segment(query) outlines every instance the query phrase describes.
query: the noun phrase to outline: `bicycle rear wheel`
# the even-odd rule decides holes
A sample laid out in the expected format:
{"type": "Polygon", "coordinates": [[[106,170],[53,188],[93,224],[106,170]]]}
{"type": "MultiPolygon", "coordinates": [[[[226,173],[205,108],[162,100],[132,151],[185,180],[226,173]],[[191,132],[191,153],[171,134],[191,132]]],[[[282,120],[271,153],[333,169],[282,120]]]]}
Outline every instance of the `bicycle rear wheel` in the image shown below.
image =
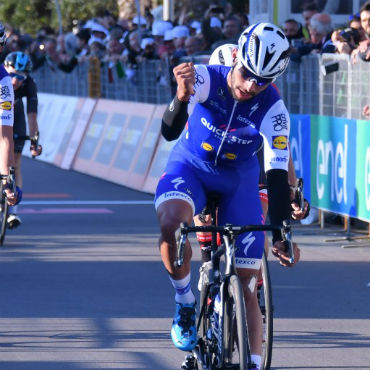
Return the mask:
{"type": "Polygon", "coordinates": [[[0,245],[3,245],[4,240],[7,227],[8,207],[7,199],[6,198],[2,191],[2,186],[0,186],[1,195],[0,202],[0,245]]]}
{"type": "Polygon", "coordinates": [[[262,365],[264,370],[269,370],[270,368],[272,355],[273,335],[273,313],[272,292],[270,276],[267,258],[265,254],[263,254],[262,263],[262,276],[263,282],[261,287],[258,293],[259,295],[259,305],[261,310],[263,322],[263,332],[262,355],[262,365]]]}
{"type": "Polygon", "coordinates": [[[225,368],[247,370],[248,368],[248,359],[250,359],[245,308],[244,297],[242,287],[239,279],[236,275],[232,275],[229,280],[227,292],[225,292],[224,307],[224,322],[223,329],[224,351],[224,358],[225,368]]]}

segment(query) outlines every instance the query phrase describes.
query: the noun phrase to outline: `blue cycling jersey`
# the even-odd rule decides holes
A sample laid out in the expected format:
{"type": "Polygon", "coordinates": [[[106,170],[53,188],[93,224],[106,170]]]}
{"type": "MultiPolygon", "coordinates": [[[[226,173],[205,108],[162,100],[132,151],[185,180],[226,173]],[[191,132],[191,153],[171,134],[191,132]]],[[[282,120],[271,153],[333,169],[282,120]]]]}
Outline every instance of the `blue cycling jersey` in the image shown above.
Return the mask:
{"type": "Polygon", "coordinates": [[[198,65],[196,69],[196,76],[195,93],[190,101],[188,125],[187,129],[183,134],[174,150],[179,151],[189,151],[196,154],[202,160],[215,163],[220,165],[237,166],[248,160],[255,155],[265,140],[265,170],[276,168],[287,170],[288,160],[288,150],[289,116],[284,104],[276,90],[273,86],[269,86],[262,92],[250,99],[242,102],[236,102],[229,91],[227,84],[227,75],[230,71],[230,67],[212,65],[212,66],[198,65]]]}

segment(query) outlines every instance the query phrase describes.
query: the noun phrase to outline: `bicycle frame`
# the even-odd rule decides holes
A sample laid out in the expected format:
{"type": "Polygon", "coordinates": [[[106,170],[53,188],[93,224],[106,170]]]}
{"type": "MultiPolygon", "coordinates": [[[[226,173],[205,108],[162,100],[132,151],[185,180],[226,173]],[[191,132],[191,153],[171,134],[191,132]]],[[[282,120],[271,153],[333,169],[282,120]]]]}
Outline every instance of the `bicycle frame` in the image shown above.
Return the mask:
{"type": "MultiPolygon", "coordinates": [[[[197,328],[197,332],[199,332],[201,320],[205,320],[207,300],[208,294],[210,293],[212,305],[214,305],[214,298],[219,294],[221,303],[218,312],[218,330],[211,333],[217,338],[217,352],[216,356],[217,362],[217,366],[223,366],[225,359],[225,353],[223,331],[225,314],[224,309],[225,295],[229,286],[231,276],[236,275],[235,260],[235,245],[237,236],[248,231],[269,231],[278,230],[282,232],[283,239],[290,247],[293,250],[291,239],[291,234],[289,222],[284,222],[283,226],[265,225],[257,225],[235,226],[231,225],[219,226],[214,225],[208,226],[189,226],[185,223],[181,224],[180,234],[178,240],[178,257],[174,265],[181,266],[183,262],[183,256],[184,248],[188,234],[194,232],[212,232],[213,245],[211,258],[212,264],[212,269],[208,273],[208,279],[207,290],[201,302],[201,308],[197,328]],[[223,243],[218,248],[217,243],[217,233],[222,234],[223,243]],[[220,267],[220,261],[223,254],[225,257],[225,266],[222,273],[220,267]]],[[[202,363],[202,369],[203,367],[204,356],[196,348],[195,353],[196,360],[202,363]]],[[[249,348],[246,351],[247,364],[251,363],[249,348]]],[[[215,209],[211,206],[211,213],[212,223],[214,223],[215,209]]],[[[214,306],[212,306],[210,312],[213,312],[214,306]]]]}

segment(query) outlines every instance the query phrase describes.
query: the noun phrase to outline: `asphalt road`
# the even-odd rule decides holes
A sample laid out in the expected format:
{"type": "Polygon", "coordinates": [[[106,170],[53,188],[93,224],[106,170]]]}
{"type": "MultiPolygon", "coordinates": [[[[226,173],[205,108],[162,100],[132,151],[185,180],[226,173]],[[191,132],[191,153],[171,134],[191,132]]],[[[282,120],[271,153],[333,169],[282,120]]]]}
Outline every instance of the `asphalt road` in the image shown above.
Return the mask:
{"type": "MultiPolygon", "coordinates": [[[[0,250],[0,370],[179,369],[184,355],[173,347],[169,334],[174,308],[174,293],[161,263],[157,246],[158,228],[151,195],[141,193],[101,180],[25,158],[24,163],[24,202],[18,211],[24,223],[17,229],[8,231],[4,246],[0,250]]],[[[341,235],[339,229],[320,230],[318,226],[299,226],[294,234],[302,249],[302,261],[293,269],[283,269],[271,258],[275,315],[274,348],[272,369],[369,370],[370,364],[369,275],[370,243],[355,243],[356,247],[342,248],[349,245],[347,241],[325,242],[341,235]]],[[[199,264],[199,250],[194,247],[193,280],[195,291],[199,264]]]]}

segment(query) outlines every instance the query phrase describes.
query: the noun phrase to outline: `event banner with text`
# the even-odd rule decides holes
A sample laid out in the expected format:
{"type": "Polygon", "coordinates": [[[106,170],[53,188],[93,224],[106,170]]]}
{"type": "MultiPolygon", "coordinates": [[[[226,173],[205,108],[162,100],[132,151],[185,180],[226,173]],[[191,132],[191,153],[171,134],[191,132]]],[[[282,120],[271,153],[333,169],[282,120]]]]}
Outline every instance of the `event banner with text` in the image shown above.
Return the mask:
{"type": "Polygon", "coordinates": [[[305,195],[312,205],[321,209],[370,221],[370,122],[325,116],[309,115],[291,115],[291,135],[290,142],[293,161],[298,177],[303,177],[305,184],[305,195]]]}

